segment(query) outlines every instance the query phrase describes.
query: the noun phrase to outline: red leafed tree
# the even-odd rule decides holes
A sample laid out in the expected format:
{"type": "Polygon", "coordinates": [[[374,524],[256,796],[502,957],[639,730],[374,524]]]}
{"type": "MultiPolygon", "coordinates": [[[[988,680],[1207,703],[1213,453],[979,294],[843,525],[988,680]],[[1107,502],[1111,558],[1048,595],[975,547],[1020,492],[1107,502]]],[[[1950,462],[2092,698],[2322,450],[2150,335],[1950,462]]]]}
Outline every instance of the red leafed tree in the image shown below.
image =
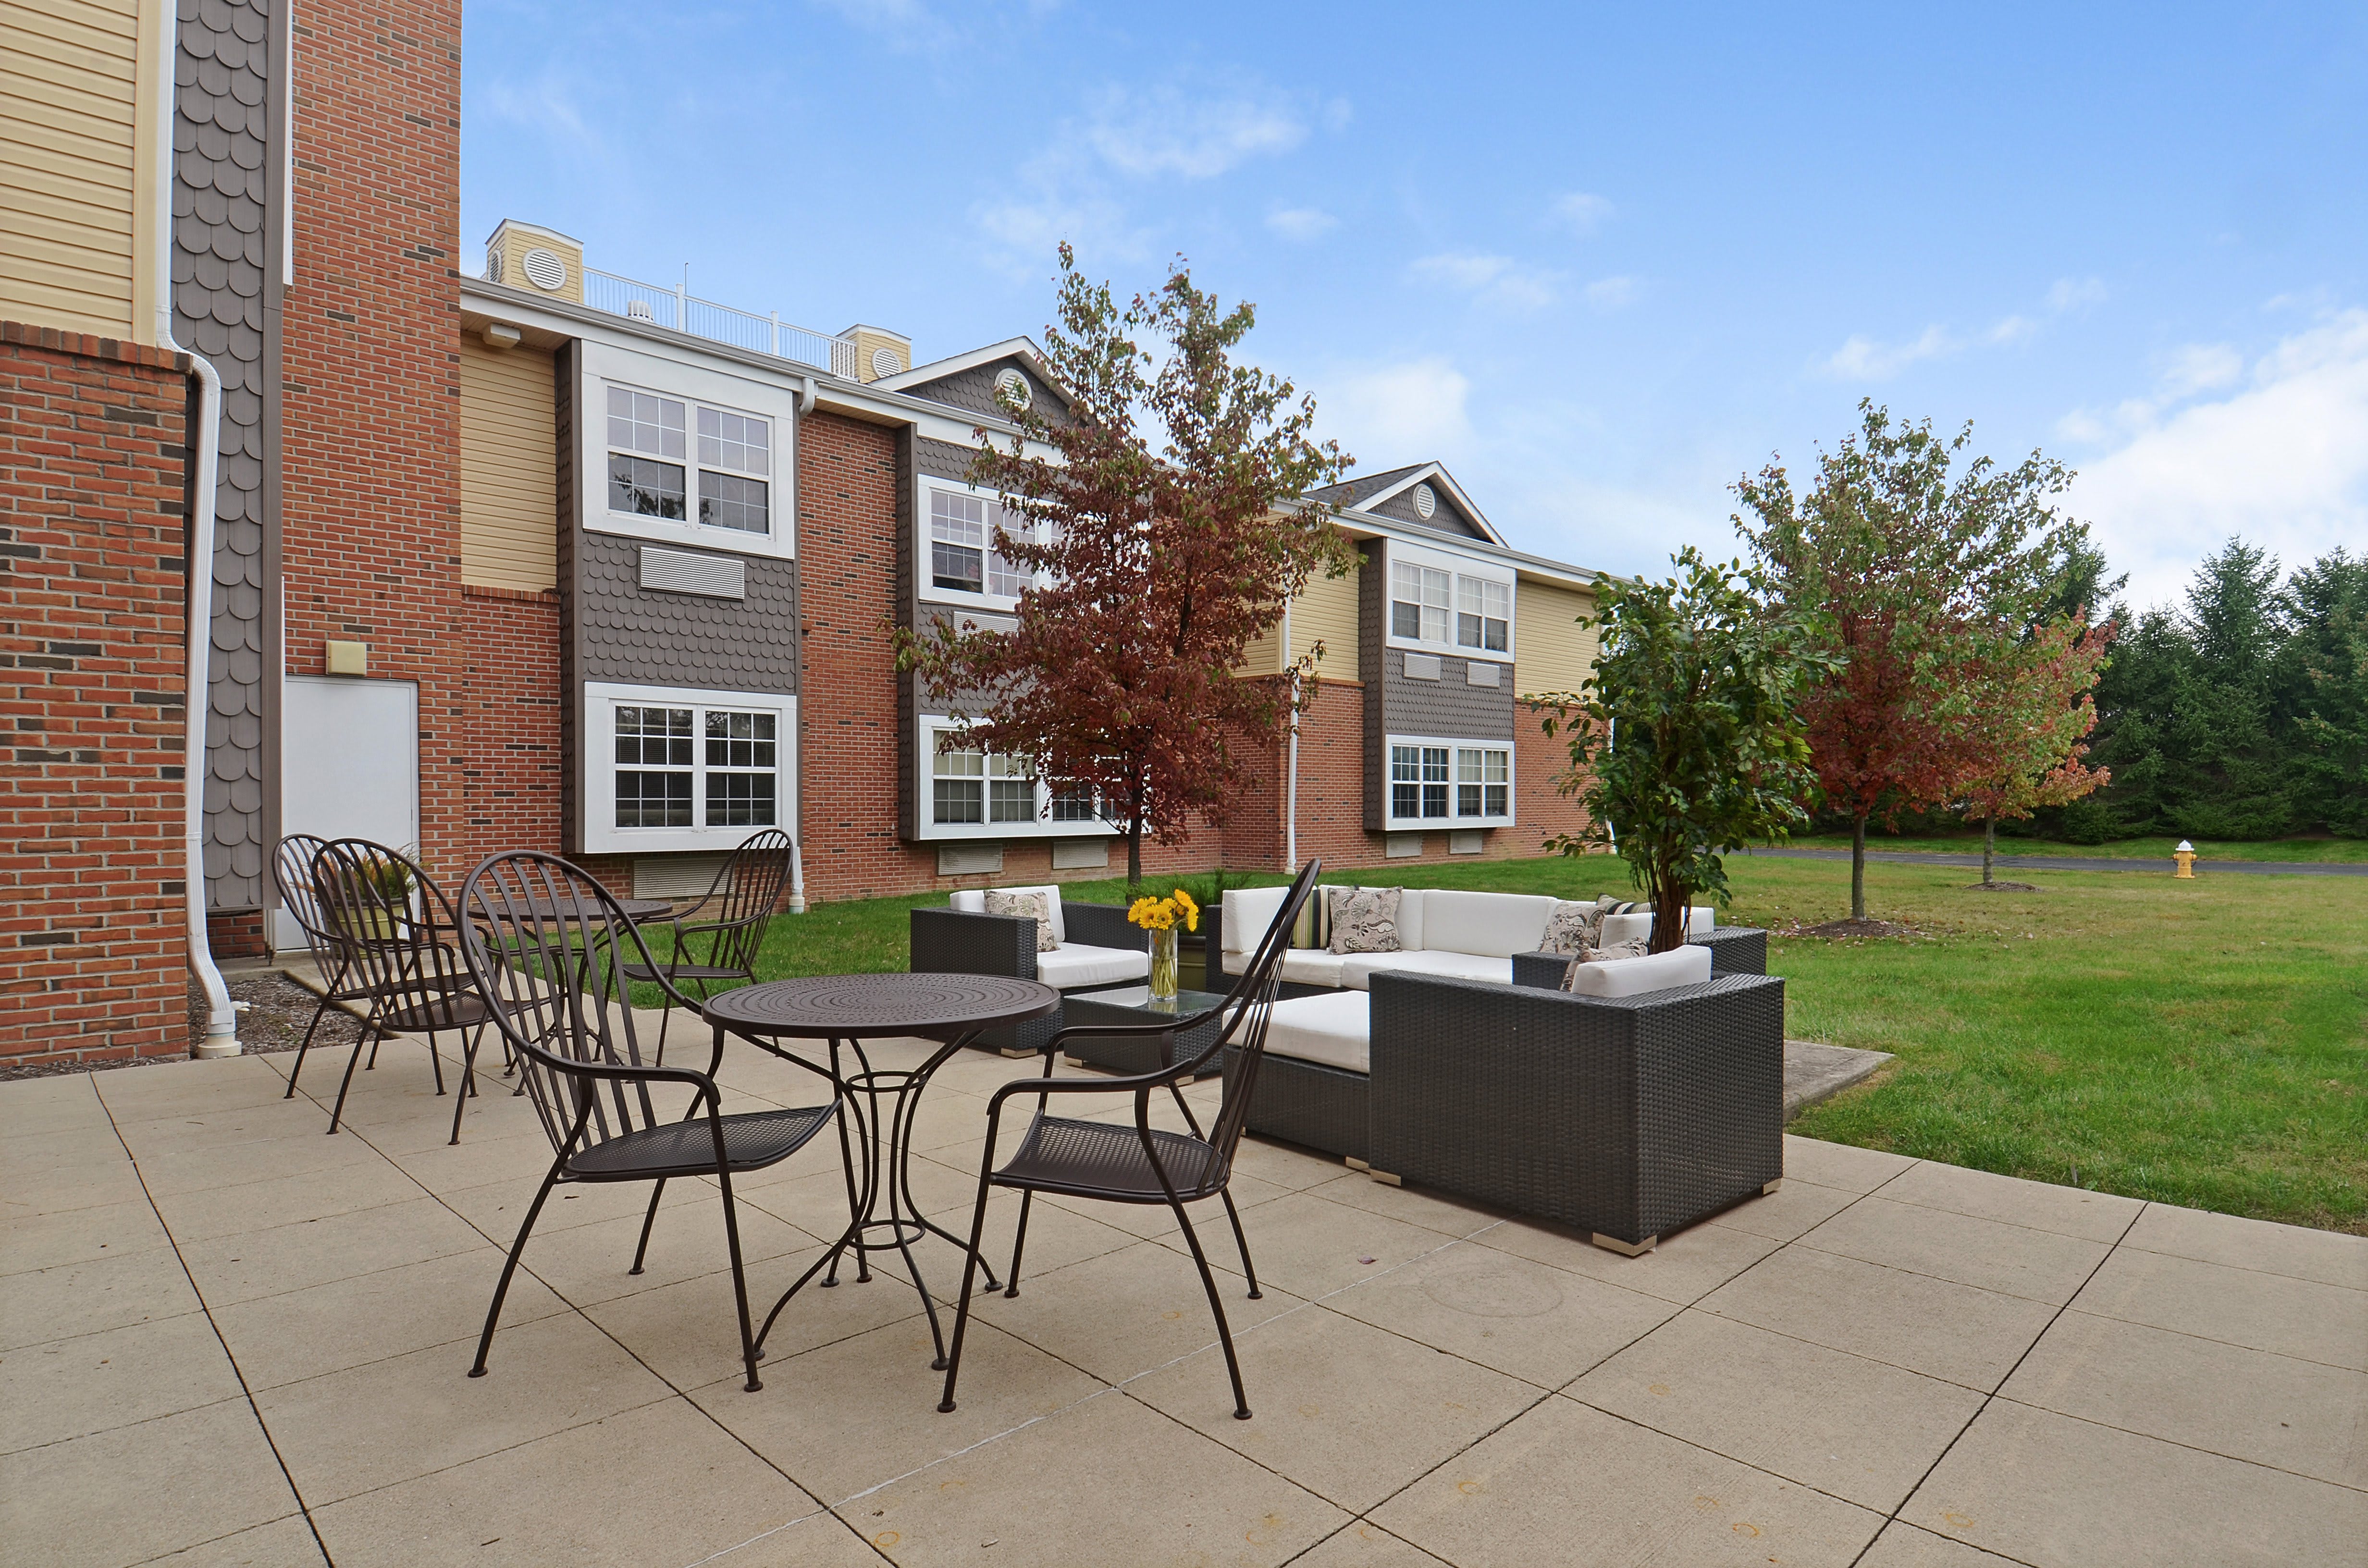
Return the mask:
{"type": "Polygon", "coordinates": [[[2092,693],[2102,669],[2113,628],[2110,621],[2092,628],[2077,613],[2035,627],[2024,643],[1998,661],[1981,703],[1983,763],[1961,799],[1965,817],[1984,823],[1983,885],[1992,884],[1997,820],[2028,818],[2036,807],[2065,805],[2109,783],[2111,770],[2085,766],[2086,740],[2097,719],[2092,693]]]}
{"type": "Polygon", "coordinates": [[[1313,690],[1315,653],[1284,680],[1235,678],[1250,644],[1273,626],[1313,573],[1345,573],[1356,557],[1322,506],[1296,505],[1304,492],[1335,482],[1351,463],[1336,443],[1314,440],[1315,400],[1232,354],[1256,321],[1251,304],[1224,309],[1178,264],[1159,289],[1120,308],[1108,285],[1088,283],[1063,244],[1057,325],[1046,328],[1046,358],[1071,400],[1067,416],[1006,404],[1020,435],[985,445],[972,464],[972,482],[1006,495],[1005,515],[1042,526],[1041,538],[997,528],[996,550],[1033,574],[1009,630],[940,619],[903,638],[900,653],[936,692],[964,693],[962,744],[1030,760],[1058,790],[1092,794],[1103,817],[1126,833],[1129,885],[1140,882],[1142,839],[1178,843],[1195,822],[1220,825],[1239,784],[1238,740],[1278,734],[1298,694],[1313,690]],[[1156,360],[1138,337],[1165,347],[1156,360]]]}
{"type": "Polygon", "coordinates": [[[1864,854],[1868,821],[1951,803],[1986,767],[1988,752],[1981,702],[2001,660],[2009,658],[2086,538],[2085,526],[2060,516],[2054,505],[2071,472],[2036,453],[2011,470],[1982,456],[1951,472],[1972,440],[1970,425],[1952,439],[1936,436],[1929,424],[1894,426],[1887,410],[1861,402],[1861,429],[1820,458],[1816,485],[1797,495],[1784,469],[1774,463],[1735,487],[1755,523],[1735,517],[1775,597],[1822,627],[1821,651],[1832,657],[1833,672],[1802,704],[1825,803],[1852,821],[1851,917],[1865,919],[1864,854]]]}

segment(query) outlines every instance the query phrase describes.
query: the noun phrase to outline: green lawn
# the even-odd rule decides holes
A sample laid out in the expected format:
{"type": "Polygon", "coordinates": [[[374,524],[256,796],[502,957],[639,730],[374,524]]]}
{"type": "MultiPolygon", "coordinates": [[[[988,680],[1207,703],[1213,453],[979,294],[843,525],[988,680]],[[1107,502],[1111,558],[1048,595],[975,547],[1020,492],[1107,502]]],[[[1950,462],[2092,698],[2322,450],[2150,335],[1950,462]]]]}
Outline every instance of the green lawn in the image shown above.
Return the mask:
{"type": "MultiPolygon", "coordinates": [[[[2193,846],[2203,861],[2221,860],[2368,862],[2368,838],[2302,837],[2260,841],[2196,841],[2193,846]]],[[[2137,838],[2094,845],[2000,835],[1996,843],[1998,855],[2096,858],[2169,858],[2180,839],[2168,836],[2137,838]]],[[[1869,832],[1869,850],[1980,854],[1981,834],[1884,835],[1869,832]]],[[[1793,841],[1799,846],[1848,850],[1851,841],[1847,834],[1802,835],[1793,841]]]]}
{"type": "MultiPolygon", "coordinates": [[[[1965,869],[1876,863],[1867,869],[1870,913],[1918,927],[1918,938],[1838,942],[1782,936],[1771,943],[1770,970],[1788,978],[1788,1032],[1795,1037],[1893,1051],[1900,1059],[1875,1080],[1804,1115],[1796,1132],[2008,1174],[2201,1208],[2368,1233],[2368,880],[2242,875],[2182,882],[2150,872],[2032,872],[2042,893],[1964,892],[1965,869]]],[[[904,968],[908,909],[937,895],[830,904],[775,923],[766,950],[766,976],[904,968]]],[[[1847,914],[1847,868],[1816,861],[1739,858],[1732,864],[1737,901],[1720,921],[1783,929],[1847,914]]],[[[1351,872],[1334,878],[1588,896],[1629,888],[1622,862],[1593,857],[1351,872]]],[[[1115,881],[1072,886],[1069,897],[1116,900],[1115,881]]]]}

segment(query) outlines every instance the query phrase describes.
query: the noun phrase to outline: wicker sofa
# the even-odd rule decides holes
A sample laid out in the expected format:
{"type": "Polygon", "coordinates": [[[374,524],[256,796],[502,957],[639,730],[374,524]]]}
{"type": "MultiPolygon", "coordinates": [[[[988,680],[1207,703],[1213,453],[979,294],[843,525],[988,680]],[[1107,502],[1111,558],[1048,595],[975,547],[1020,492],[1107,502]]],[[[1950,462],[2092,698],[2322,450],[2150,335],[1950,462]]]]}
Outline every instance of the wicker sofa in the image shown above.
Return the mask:
{"type": "MultiPolygon", "coordinates": [[[[1691,948],[1600,969],[1665,961],[1659,978],[1683,969],[1686,983],[1616,995],[1577,994],[1547,987],[1383,971],[1371,975],[1368,996],[1345,992],[1278,1006],[1248,1114],[1252,1130],[1341,1155],[1385,1180],[1408,1182],[1570,1225],[1609,1248],[1632,1255],[1652,1248],[1659,1237],[1767,1189],[1782,1178],[1782,980],[1766,975],[1710,972],[1717,953],[1691,948]]],[[[1554,986],[1568,960],[1554,959],[1554,986]]]]}
{"type": "MultiPolygon", "coordinates": [[[[1144,983],[1149,976],[1148,933],[1128,922],[1123,906],[1062,901],[1057,885],[1005,890],[1046,892],[1058,946],[1040,954],[1035,919],[985,914],[984,890],[954,892],[949,907],[918,907],[910,912],[910,968],[912,971],[991,974],[1041,981],[1066,993],[1110,989],[1144,983]]],[[[1063,1026],[1060,1012],[1045,1017],[985,1033],[974,1042],[980,1049],[1032,1052],[1063,1026]]]]}

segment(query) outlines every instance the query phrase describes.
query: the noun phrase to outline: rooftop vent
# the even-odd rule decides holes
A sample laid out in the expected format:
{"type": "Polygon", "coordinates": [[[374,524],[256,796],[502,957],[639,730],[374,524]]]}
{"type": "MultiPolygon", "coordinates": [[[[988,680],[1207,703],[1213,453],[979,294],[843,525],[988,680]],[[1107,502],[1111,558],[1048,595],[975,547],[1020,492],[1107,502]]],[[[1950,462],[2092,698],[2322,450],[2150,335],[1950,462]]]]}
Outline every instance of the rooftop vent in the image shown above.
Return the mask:
{"type": "Polygon", "coordinates": [[[1427,520],[1433,517],[1437,505],[1436,494],[1429,483],[1420,483],[1414,488],[1411,497],[1413,506],[1418,517],[1427,520]]]}
{"type": "Polygon", "coordinates": [[[636,298],[627,301],[626,313],[629,319],[649,322],[654,320],[651,307],[646,301],[636,298]]]}
{"type": "Polygon", "coordinates": [[[522,269],[536,287],[546,291],[554,291],[564,287],[567,280],[567,267],[564,261],[554,251],[539,246],[527,251],[521,259],[522,269]]]}
{"type": "Polygon", "coordinates": [[[1032,386],[1024,373],[1015,368],[1007,368],[996,373],[994,385],[1001,398],[1014,407],[1024,411],[1030,406],[1032,400],[1032,386]]]}

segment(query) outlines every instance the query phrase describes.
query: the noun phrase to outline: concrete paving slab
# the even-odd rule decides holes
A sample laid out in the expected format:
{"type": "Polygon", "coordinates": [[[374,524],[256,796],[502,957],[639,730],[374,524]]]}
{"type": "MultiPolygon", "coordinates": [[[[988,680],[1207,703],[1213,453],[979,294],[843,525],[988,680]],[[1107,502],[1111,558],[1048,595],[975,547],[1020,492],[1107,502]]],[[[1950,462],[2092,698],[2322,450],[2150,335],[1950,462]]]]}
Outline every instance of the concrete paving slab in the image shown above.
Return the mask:
{"type": "MultiPolygon", "coordinates": [[[[1310,1298],[1352,1285],[1374,1273],[1456,1243],[1452,1235],[1302,1191],[1279,1198],[1242,1212],[1243,1228],[1262,1285],[1270,1281],[1297,1296],[1310,1298]]],[[[1219,1215],[1216,1222],[1199,1226],[1211,1263],[1239,1270],[1231,1234],[1219,1215]]],[[[1478,1231],[1495,1222],[1483,1221],[1472,1228],[1478,1231]]],[[[1179,1233],[1171,1246],[1185,1246],[1179,1233]]],[[[1171,1244],[1164,1234],[1158,1244],[1171,1244]]]]}
{"type": "MultiPolygon", "coordinates": [[[[298,1504],[247,1402],[239,1398],[0,1457],[0,1492],[6,1527],[0,1533],[0,1562],[32,1568],[122,1568],[189,1548],[192,1562],[207,1561],[204,1543],[231,1540],[298,1513],[298,1504]]],[[[280,1540],[257,1532],[245,1544],[259,1563],[305,1562],[302,1557],[274,1556],[280,1540]]]]}
{"type": "Polygon", "coordinates": [[[154,1568],[329,1568],[309,1522],[301,1516],[291,1516],[154,1560],[154,1568]]]}
{"type": "Polygon", "coordinates": [[[1783,1041],[1783,1116],[1788,1124],[1810,1106],[1818,1104],[1871,1077],[1894,1058],[1893,1053],[1841,1047],[1802,1040],[1787,1040],[1783,1041]]]}
{"type": "Polygon", "coordinates": [[[2081,1311],[2360,1371],[2368,1371],[2368,1294],[2309,1280],[2126,1248],[2116,1251],[2076,1301],[2081,1311]]]}
{"type": "Polygon", "coordinates": [[[1788,1180],[1796,1178],[1862,1194],[1881,1187],[1918,1162],[1891,1153],[1800,1137],[1787,1133],[1783,1138],[1785,1176],[1788,1180]]]}
{"type": "Polygon", "coordinates": [[[1882,1516],[1562,1397],[1554,1396],[1372,1512],[1372,1522],[1452,1563],[1467,1564],[1559,1561],[1616,1568],[1680,1562],[1694,1568],[1765,1568],[1770,1560],[1813,1568],[1841,1568],[1854,1560],[1883,1522],[1882,1516]]]}
{"type": "Polygon", "coordinates": [[[1593,1245],[1588,1238],[1547,1223],[1517,1218],[1506,1221],[1474,1238],[1473,1244],[1525,1257],[1677,1304],[1691,1304],[1785,1244],[1778,1240],[1720,1225],[1702,1224],[1662,1240],[1654,1251],[1631,1258],[1593,1245]]]}
{"type": "Polygon", "coordinates": [[[179,1254],[209,1305],[219,1308],[484,1248],[486,1241],[476,1230],[432,1198],[420,1197],[373,1208],[183,1244],[179,1254]]]}
{"type": "Polygon", "coordinates": [[[1296,1568],[1434,1568],[1443,1561],[1367,1521],[1354,1521],[1295,1561],[1296,1568]]]}
{"type": "Polygon", "coordinates": [[[2158,1204],[2148,1204],[2123,1244],[2136,1249],[2264,1272],[2285,1275],[2359,1290],[2368,1290],[2368,1238],[2158,1204]]]}
{"type": "MultiPolygon", "coordinates": [[[[1111,1384],[1216,1344],[1217,1335],[1205,1291],[1189,1258],[1147,1241],[1026,1280],[1019,1299],[985,1294],[973,1303],[976,1315],[1111,1384]]],[[[1300,1297],[1262,1280],[1263,1299],[1249,1301],[1240,1276],[1227,1272],[1216,1275],[1230,1324],[1236,1335],[1299,1303],[1300,1297]]],[[[1212,1391],[1224,1385],[1222,1362],[1199,1373],[1212,1391]]]]}
{"type": "Polygon", "coordinates": [[[0,1277],[170,1245],[170,1238],[145,1198],[96,1208],[10,1219],[0,1224],[0,1277]]]}
{"type": "MultiPolygon", "coordinates": [[[[745,1384],[736,1311],[728,1269],[604,1301],[584,1309],[586,1316],[628,1346],[648,1366],[679,1390],[689,1391],[729,1378],[745,1384]]],[[[909,1319],[926,1335],[919,1296],[903,1277],[876,1268],[871,1283],[856,1284],[850,1269],[837,1288],[824,1289],[818,1278],[784,1310],[768,1336],[760,1366],[909,1319]]],[[[758,1327],[779,1296],[824,1250],[817,1246],[772,1260],[753,1273],[747,1284],[752,1321],[758,1327]]]]}
{"type": "Polygon", "coordinates": [[[190,1313],[22,1347],[0,1359],[0,1453],[11,1453],[239,1398],[245,1391],[204,1314],[190,1313]]]}
{"type": "Polygon", "coordinates": [[[2282,1568],[2355,1568],[2368,1530],[2368,1494],[2002,1400],[1987,1406],[1901,1512],[1914,1525],[2041,1568],[2223,1568],[2237,1562],[2282,1568]]]}
{"type": "Polygon", "coordinates": [[[1858,1562],[1855,1568],[2000,1568],[2013,1561],[1894,1520],[1858,1562]]]}
{"type": "Polygon", "coordinates": [[[1884,1200],[1945,1210],[2109,1244],[2119,1240],[2146,1206],[2136,1199],[2075,1187],[2030,1181],[1925,1161],[1884,1186],[1882,1196],[1884,1200]]]}
{"type": "Polygon", "coordinates": [[[2079,1290],[2111,1249],[2108,1244],[1947,1211],[1894,1202],[1872,1194],[1804,1235],[1799,1245],[2060,1306],[2079,1290]]]}
{"type": "Polygon", "coordinates": [[[1782,1242],[1793,1241],[1858,1199],[1861,1194],[1839,1188],[1822,1187],[1804,1179],[1787,1178],[1776,1192],[1754,1197],[1713,1217],[1709,1223],[1724,1225],[1782,1242]]]}
{"type": "Polygon", "coordinates": [[[168,1248],[152,1248],[0,1278],[0,1351],[170,1317],[199,1310],[200,1303],[177,1256],[168,1248]]]}

